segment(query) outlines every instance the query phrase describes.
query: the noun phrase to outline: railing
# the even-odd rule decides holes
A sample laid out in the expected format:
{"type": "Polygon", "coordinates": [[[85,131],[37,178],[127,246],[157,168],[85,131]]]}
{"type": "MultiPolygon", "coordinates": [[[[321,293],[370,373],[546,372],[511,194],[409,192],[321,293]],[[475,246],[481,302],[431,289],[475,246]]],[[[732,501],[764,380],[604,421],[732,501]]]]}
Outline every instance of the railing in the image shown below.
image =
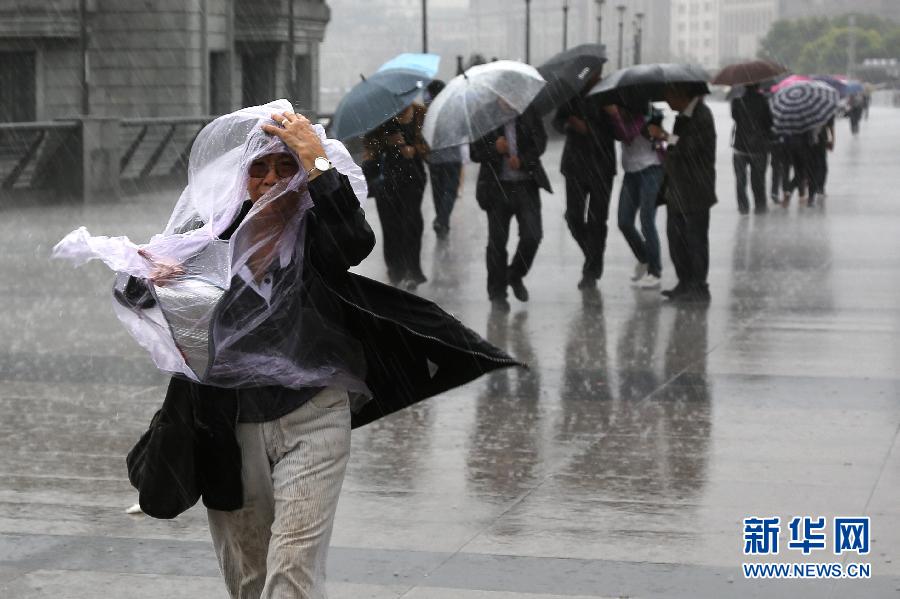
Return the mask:
{"type": "MultiPolygon", "coordinates": [[[[192,144],[203,127],[217,117],[208,115],[191,117],[128,118],[89,118],[42,122],[0,123],[0,195],[27,190],[46,190],[66,196],[77,195],[82,192],[86,195],[112,197],[119,193],[119,182],[127,190],[138,189],[143,182],[157,183],[163,181],[181,182],[185,174],[192,144]],[[88,194],[87,189],[97,190],[99,185],[109,194],[88,194]]],[[[321,113],[315,120],[328,126],[334,115],[321,113]]]]}
{"type": "Polygon", "coordinates": [[[66,186],[65,175],[79,159],[78,141],[79,123],[74,121],[51,121],[47,122],[12,123],[0,123],[0,191],[30,189],[52,189],[55,185],[66,186]]]}
{"type": "Polygon", "coordinates": [[[185,172],[193,141],[205,125],[214,120],[214,116],[170,118],[172,117],[125,119],[121,120],[121,133],[122,153],[120,161],[120,178],[124,181],[137,181],[152,178],[180,175],[185,172]]]}

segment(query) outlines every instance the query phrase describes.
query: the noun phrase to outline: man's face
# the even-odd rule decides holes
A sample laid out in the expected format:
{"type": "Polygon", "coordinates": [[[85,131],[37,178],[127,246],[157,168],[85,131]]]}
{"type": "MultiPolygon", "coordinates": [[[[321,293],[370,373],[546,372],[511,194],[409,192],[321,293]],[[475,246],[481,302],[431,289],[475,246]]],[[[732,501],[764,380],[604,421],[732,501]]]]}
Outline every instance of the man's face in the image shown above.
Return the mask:
{"type": "Polygon", "coordinates": [[[259,157],[252,162],[248,170],[249,177],[247,187],[251,202],[255,203],[281,179],[293,177],[299,171],[299,166],[293,156],[287,153],[276,153],[259,157]]]}
{"type": "Polygon", "coordinates": [[[680,112],[685,109],[690,102],[690,98],[680,89],[672,87],[667,87],[664,93],[664,99],[669,105],[671,109],[677,112],[680,112]]]}

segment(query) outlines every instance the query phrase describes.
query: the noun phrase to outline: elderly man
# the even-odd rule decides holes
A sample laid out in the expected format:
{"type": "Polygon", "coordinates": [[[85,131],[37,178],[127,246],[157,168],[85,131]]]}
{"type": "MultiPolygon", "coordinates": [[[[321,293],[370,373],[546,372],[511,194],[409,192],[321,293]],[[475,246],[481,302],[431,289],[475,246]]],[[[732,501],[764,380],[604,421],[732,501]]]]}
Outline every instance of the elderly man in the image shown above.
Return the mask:
{"type": "Polygon", "coordinates": [[[703,95],[693,86],[683,84],[666,87],[665,99],[671,108],[679,113],[675,121],[672,134],[667,134],[655,126],[651,134],[667,139],[668,147],[664,167],[665,174],[660,191],[660,201],[668,206],[667,233],[670,254],[678,279],[676,287],[661,292],[672,301],[685,302],[695,301],[708,302],[710,297],[707,281],[709,265],[709,221],[710,209],[717,201],[715,190],[715,169],[716,135],[712,113],[703,101],[703,95]]]}

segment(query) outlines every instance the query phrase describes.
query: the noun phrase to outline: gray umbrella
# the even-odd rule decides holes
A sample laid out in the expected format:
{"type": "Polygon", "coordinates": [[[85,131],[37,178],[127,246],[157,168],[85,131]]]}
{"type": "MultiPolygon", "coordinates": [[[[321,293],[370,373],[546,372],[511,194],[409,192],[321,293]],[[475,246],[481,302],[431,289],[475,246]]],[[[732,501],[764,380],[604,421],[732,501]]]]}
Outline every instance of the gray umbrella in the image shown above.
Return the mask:
{"type": "Polygon", "coordinates": [[[637,65],[619,70],[600,81],[589,93],[589,96],[596,96],[596,100],[604,104],[617,104],[627,106],[634,106],[644,104],[648,101],[663,100],[666,88],[676,84],[687,87],[690,91],[700,94],[709,93],[708,84],[709,76],[703,68],[698,65],[667,63],[637,65]]]}
{"type": "Polygon", "coordinates": [[[546,83],[543,78],[534,67],[514,61],[497,61],[475,66],[451,80],[435,98],[427,112],[423,128],[423,136],[433,150],[462,145],[476,140],[523,112],[546,83]]]}
{"type": "Polygon", "coordinates": [[[431,80],[420,71],[401,69],[391,69],[377,72],[354,86],[341,100],[335,112],[330,129],[333,137],[343,140],[359,136],[377,127],[384,122],[402,111],[414,101],[420,92],[431,80]]]}

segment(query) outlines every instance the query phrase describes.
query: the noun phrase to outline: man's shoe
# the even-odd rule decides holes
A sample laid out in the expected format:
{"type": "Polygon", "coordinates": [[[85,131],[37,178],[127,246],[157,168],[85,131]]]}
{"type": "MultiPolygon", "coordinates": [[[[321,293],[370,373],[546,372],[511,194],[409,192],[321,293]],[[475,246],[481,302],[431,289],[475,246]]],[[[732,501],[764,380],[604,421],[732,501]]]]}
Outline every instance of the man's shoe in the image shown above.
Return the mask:
{"type": "Polygon", "coordinates": [[[646,276],[636,283],[636,286],[642,289],[650,289],[659,288],[661,284],[661,278],[652,274],[648,273],[646,276]]]}
{"type": "Polygon", "coordinates": [[[703,286],[701,287],[691,288],[671,299],[679,303],[708,303],[712,300],[707,286],[703,286]]]}
{"type": "Polygon", "coordinates": [[[634,272],[631,278],[632,281],[638,281],[646,275],[648,271],[648,263],[639,263],[634,267],[634,272]]]}
{"type": "Polygon", "coordinates": [[[516,278],[510,280],[509,284],[512,290],[514,295],[518,300],[523,302],[527,302],[529,298],[529,294],[527,289],[524,284],[521,278],[516,278]]]}
{"type": "Polygon", "coordinates": [[[402,288],[410,292],[415,292],[419,284],[414,278],[409,278],[402,281],[400,285],[402,288]]]}
{"type": "Polygon", "coordinates": [[[511,308],[510,304],[507,299],[502,297],[492,298],[491,303],[492,310],[499,312],[507,313],[510,312],[511,308]]]}
{"type": "Polygon", "coordinates": [[[583,276],[577,285],[578,289],[582,291],[592,289],[596,289],[597,285],[597,279],[593,277],[587,276],[583,276]]]}
{"type": "Polygon", "coordinates": [[[672,288],[667,290],[662,290],[661,293],[663,296],[669,299],[673,299],[678,296],[685,292],[685,288],[679,284],[672,288]]]}

